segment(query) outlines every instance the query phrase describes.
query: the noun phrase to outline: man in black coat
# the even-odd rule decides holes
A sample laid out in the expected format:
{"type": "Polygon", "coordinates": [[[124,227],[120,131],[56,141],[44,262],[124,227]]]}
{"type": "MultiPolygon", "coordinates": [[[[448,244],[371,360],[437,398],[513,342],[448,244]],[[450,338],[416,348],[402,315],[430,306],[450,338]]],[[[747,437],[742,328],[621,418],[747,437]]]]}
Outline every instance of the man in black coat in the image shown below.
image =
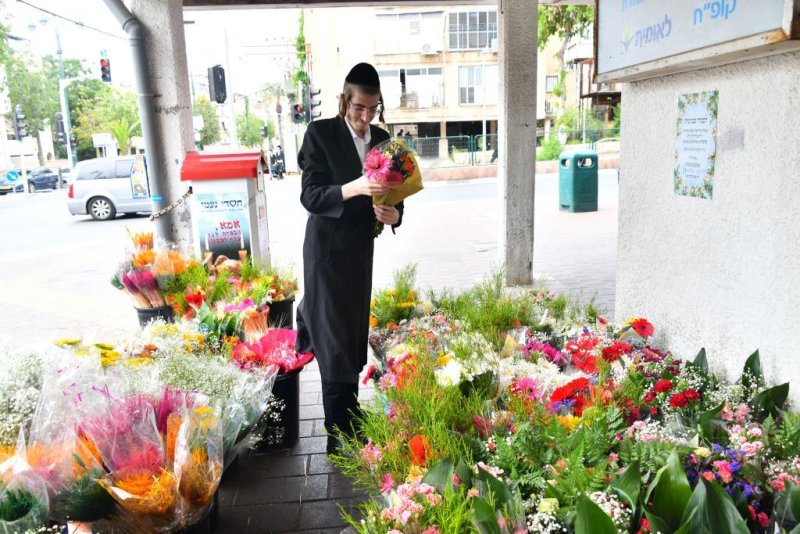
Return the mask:
{"type": "Polygon", "coordinates": [[[309,213],[303,249],[305,295],[297,310],[298,351],[315,353],[320,368],[326,429],[328,433],[328,453],[335,452],[339,445],[335,435],[337,430],[352,435],[356,430],[353,420],[358,413],[358,376],[367,359],[374,240],[373,227],[376,219],[394,229],[401,224],[403,206],[372,205],[372,196],[388,192],[387,186],[368,181],[364,175],[363,162],[369,149],[390,137],[385,131],[369,123],[378,115],[383,123],[382,111],[383,103],[377,71],[369,64],[359,63],[347,75],[339,104],[339,116],[309,123],[298,157],[302,175],[301,203],[309,213]]]}

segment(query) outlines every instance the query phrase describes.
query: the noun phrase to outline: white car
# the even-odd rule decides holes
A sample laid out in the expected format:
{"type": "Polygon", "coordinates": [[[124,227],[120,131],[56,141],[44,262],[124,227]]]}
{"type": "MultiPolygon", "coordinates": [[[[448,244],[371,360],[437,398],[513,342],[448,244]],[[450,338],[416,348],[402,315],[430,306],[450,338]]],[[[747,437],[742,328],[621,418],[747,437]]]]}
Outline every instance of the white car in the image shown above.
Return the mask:
{"type": "Polygon", "coordinates": [[[151,212],[152,208],[144,157],[140,155],[91,159],[79,162],[71,172],[68,179],[69,184],[67,205],[70,213],[74,215],[88,215],[97,220],[111,220],[119,213],[151,212]]]}

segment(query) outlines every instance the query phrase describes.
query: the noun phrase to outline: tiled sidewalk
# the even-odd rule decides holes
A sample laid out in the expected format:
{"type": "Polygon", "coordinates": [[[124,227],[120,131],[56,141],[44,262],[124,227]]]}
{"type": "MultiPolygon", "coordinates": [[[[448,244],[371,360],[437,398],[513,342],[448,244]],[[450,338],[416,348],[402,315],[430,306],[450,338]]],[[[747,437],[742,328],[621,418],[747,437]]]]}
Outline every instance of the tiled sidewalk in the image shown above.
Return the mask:
{"type": "Polygon", "coordinates": [[[281,532],[339,533],[347,527],[341,516],[339,505],[350,512],[355,512],[359,498],[354,492],[349,480],[338,472],[327,460],[325,449],[327,440],[323,424],[323,410],[321,402],[321,386],[318,367],[313,361],[300,373],[300,430],[298,443],[291,449],[269,454],[250,453],[240,458],[238,464],[224,477],[219,496],[220,510],[219,525],[215,532],[235,534],[281,532]]]}

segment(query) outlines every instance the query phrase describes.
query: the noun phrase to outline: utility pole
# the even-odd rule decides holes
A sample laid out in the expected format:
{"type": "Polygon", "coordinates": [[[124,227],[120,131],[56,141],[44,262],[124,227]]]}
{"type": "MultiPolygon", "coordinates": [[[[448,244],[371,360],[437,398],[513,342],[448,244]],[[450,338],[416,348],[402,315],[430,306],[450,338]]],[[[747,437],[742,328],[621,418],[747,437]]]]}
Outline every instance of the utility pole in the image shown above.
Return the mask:
{"type": "Polygon", "coordinates": [[[232,70],[231,66],[227,24],[224,28],[225,48],[226,59],[227,91],[230,96],[228,100],[229,129],[230,135],[230,144],[231,148],[238,149],[240,148],[237,129],[234,103],[235,97],[234,86],[232,80],[232,70]]]}

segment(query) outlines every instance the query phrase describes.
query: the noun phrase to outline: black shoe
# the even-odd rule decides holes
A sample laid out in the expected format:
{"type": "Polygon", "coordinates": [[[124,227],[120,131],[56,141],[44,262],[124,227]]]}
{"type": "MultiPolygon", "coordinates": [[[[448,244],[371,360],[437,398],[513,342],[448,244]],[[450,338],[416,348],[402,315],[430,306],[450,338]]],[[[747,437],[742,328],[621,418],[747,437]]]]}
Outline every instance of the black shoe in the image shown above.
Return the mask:
{"type": "Polygon", "coordinates": [[[336,454],[339,455],[342,453],[342,446],[341,441],[337,438],[333,436],[327,436],[327,442],[326,451],[328,455],[336,454]]]}

